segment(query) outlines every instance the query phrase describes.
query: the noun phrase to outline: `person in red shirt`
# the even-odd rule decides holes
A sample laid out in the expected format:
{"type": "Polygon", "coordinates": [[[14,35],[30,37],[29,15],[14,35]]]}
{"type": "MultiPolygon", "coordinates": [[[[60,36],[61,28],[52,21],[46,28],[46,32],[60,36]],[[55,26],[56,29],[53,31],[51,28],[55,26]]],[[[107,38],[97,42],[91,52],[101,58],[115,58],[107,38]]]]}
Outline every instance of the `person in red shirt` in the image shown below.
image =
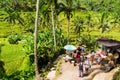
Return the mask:
{"type": "Polygon", "coordinates": [[[77,62],[78,64],[80,61],[80,52],[78,51],[76,56],[77,62]]]}
{"type": "Polygon", "coordinates": [[[72,55],[72,56],[74,63],[74,67],[76,64],[76,60],[77,62],[76,58],[77,54],[76,50],[75,50],[72,55]]]}

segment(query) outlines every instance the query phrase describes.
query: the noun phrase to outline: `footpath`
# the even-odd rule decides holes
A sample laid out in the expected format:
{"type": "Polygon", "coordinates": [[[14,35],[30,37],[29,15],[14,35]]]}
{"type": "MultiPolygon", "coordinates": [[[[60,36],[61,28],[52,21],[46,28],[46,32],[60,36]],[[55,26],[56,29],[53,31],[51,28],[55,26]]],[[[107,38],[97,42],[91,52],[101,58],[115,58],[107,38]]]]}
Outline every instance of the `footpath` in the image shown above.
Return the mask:
{"type": "Polygon", "coordinates": [[[116,68],[111,71],[106,73],[100,69],[100,65],[92,65],[91,69],[91,73],[89,75],[85,75],[85,76],[81,78],[80,76],[79,78],[78,71],[78,65],[74,66],[72,63],[66,62],[63,61],[61,65],[61,74],[59,76],[55,77],[55,70],[51,71],[48,75],[47,78],[48,76],[48,80],[112,80],[112,78],[114,74],[117,70],[117,68],[116,68]]]}

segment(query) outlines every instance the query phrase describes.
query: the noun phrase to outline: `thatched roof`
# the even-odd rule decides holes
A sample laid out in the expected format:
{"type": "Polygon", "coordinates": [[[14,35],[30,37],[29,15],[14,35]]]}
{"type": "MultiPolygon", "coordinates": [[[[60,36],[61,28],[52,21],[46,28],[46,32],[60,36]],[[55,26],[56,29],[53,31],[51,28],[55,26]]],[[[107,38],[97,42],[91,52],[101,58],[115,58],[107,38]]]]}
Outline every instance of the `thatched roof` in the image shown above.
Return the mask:
{"type": "Polygon", "coordinates": [[[98,43],[108,47],[120,47],[120,41],[115,40],[106,38],[101,38],[97,39],[97,41],[98,43]]]}

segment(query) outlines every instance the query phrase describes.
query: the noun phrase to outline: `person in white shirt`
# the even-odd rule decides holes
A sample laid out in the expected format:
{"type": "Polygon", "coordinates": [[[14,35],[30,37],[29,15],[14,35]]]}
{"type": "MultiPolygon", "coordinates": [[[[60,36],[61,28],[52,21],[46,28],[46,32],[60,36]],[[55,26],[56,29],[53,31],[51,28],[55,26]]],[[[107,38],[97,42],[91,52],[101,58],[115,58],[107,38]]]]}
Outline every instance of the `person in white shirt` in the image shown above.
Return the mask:
{"type": "Polygon", "coordinates": [[[85,71],[87,75],[89,71],[89,70],[91,67],[90,61],[88,57],[85,57],[85,63],[84,61],[85,67],[85,71]]]}

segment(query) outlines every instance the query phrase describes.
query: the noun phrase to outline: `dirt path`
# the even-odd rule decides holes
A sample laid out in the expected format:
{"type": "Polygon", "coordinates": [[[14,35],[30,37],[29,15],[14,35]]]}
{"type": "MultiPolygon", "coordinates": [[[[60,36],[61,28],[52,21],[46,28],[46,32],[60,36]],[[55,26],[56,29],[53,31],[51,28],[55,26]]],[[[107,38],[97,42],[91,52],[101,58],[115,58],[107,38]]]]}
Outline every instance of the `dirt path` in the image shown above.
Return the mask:
{"type": "MultiPolygon", "coordinates": [[[[68,62],[63,62],[61,66],[61,73],[62,71],[61,75],[60,75],[54,80],[91,80],[92,76],[91,75],[87,76],[82,77],[84,78],[79,77],[78,70],[78,66],[79,65],[75,66],[72,64],[68,62]]],[[[100,71],[102,70],[98,69],[101,67],[98,65],[94,65],[90,68],[95,71],[91,73],[93,75],[99,72],[100,71]],[[96,71],[96,69],[97,69],[97,70],[96,71]]]]}
{"type": "Polygon", "coordinates": [[[78,80],[78,66],[74,66],[74,65],[68,62],[63,62],[61,66],[61,72],[62,72],[60,76],[58,76],[56,80],[78,80]]]}
{"type": "Polygon", "coordinates": [[[90,74],[87,76],[82,77],[84,78],[79,77],[78,72],[78,66],[79,65],[75,66],[72,64],[68,62],[64,62],[63,60],[63,63],[61,65],[61,73],[58,77],[57,75],[57,78],[53,79],[55,78],[48,79],[51,80],[112,80],[113,74],[118,70],[114,69],[111,71],[106,73],[101,70],[100,71],[100,66],[98,65],[92,65],[91,70],[92,70],[90,74]]]}
{"type": "Polygon", "coordinates": [[[111,71],[106,73],[104,72],[100,73],[93,78],[93,80],[112,80],[113,76],[116,71],[118,71],[118,69],[116,68],[111,71]]]}

